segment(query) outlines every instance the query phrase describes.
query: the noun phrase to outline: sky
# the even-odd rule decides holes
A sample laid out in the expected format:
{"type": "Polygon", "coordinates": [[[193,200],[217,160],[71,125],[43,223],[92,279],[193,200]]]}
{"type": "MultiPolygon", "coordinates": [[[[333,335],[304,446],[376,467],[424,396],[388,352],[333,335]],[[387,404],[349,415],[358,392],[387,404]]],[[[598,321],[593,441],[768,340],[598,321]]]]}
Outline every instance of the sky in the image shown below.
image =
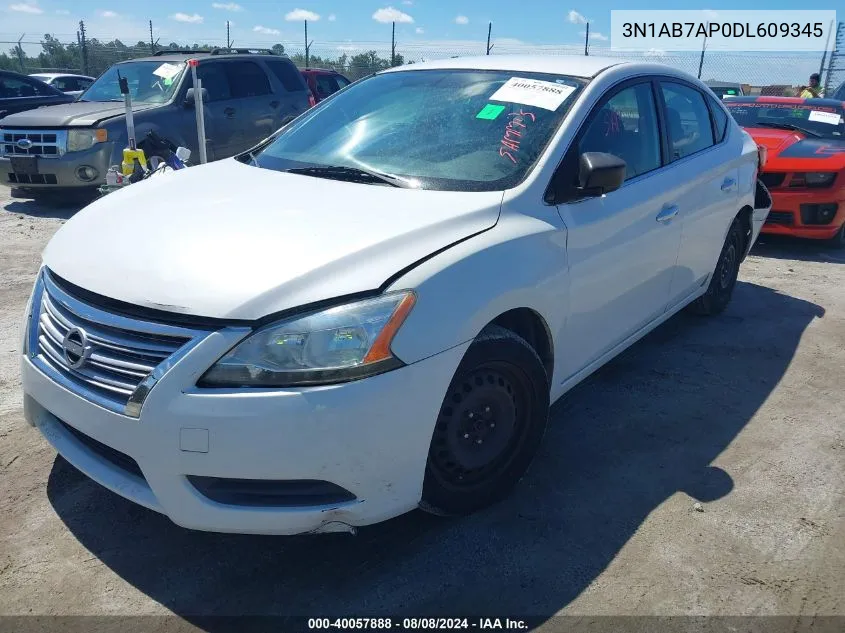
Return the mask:
{"type": "MultiPolygon", "coordinates": [[[[225,42],[225,22],[230,21],[232,38],[236,44],[247,45],[303,40],[303,19],[309,19],[309,37],[316,42],[390,42],[391,22],[396,21],[397,41],[414,46],[432,45],[439,42],[482,42],[486,41],[488,21],[493,23],[493,41],[507,45],[515,42],[542,45],[583,45],[586,22],[590,22],[592,46],[608,46],[611,9],[631,8],[630,4],[610,0],[522,0],[393,0],[389,2],[370,0],[151,0],[145,2],[119,2],[99,0],[0,0],[0,40],[16,40],[25,33],[24,41],[36,41],[46,32],[65,40],[75,40],[78,21],[84,18],[89,36],[105,41],[118,37],[126,44],[149,39],[148,20],[153,20],[154,35],[163,41],[188,41],[225,42]]],[[[709,1],[706,6],[696,7],[686,2],[648,0],[639,4],[639,8],[658,9],[744,9],[761,8],[761,2],[709,1]]],[[[765,0],[766,9],[795,9],[793,0],[765,0]]],[[[841,0],[814,0],[812,9],[842,9],[841,0]]]]}

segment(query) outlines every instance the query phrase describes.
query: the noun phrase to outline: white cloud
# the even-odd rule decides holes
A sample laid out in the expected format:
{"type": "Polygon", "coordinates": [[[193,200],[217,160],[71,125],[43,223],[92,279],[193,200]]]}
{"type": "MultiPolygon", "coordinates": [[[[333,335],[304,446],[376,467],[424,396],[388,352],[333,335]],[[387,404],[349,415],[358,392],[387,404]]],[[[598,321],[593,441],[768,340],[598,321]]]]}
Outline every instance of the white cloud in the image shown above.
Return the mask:
{"type": "MultiPolygon", "coordinates": [[[[596,31],[590,31],[590,40],[607,41],[609,38],[601,33],[596,31]]],[[[581,37],[586,37],[586,31],[581,31],[580,33],[581,37]]]]}
{"type": "Polygon", "coordinates": [[[329,22],[333,22],[336,21],[336,15],[334,14],[330,14],[327,19],[328,19],[329,22]]]}
{"type": "Polygon", "coordinates": [[[388,5],[388,7],[379,9],[371,16],[376,22],[384,23],[396,22],[403,23],[413,23],[414,19],[409,15],[388,5]]]}
{"type": "Polygon", "coordinates": [[[421,27],[417,27],[415,30],[416,34],[424,34],[424,29],[421,27]]]}
{"type": "Polygon", "coordinates": [[[101,11],[100,10],[99,15],[104,18],[115,18],[119,16],[116,12],[109,10],[104,10],[106,11],[101,11]]]}
{"type": "Polygon", "coordinates": [[[662,49],[656,48],[651,48],[647,51],[642,54],[647,57],[665,57],[666,51],[662,49]]]}
{"type": "Polygon", "coordinates": [[[297,8],[285,15],[285,21],[317,21],[320,19],[320,15],[311,11],[297,8]]]}
{"type": "Polygon", "coordinates": [[[402,3],[404,5],[408,6],[412,6],[413,4],[413,0],[403,0],[402,3]]]}
{"type": "Polygon", "coordinates": [[[242,6],[234,2],[222,3],[218,2],[214,2],[211,6],[215,9],[225,10],[227,11],[238,12],[243,10],[242,6]]]}
{"type": "Polygon", "coordinates": [[[577,24],[585,24],[589,21],[583,15],[578,12],[574,10],[570,10],[567,18],[570,23],[577,24]]]}
{"type": "Polygon", "coordinates": [[[178,12],[171,15],[170,18],[176,21],[187,23],[202,23],[204,19],[201,15],[195,13],[190,15],[182,12],[178,12]]]}
{"type": "Polygon", "coordinates": [[[55,12],[56,14],[61,15],[69,15],[71,11],[62,9],[57,9],[55,12]]]}
{"type": "Polygon", "coordinates": [[[27,0],[26,2],[18,3],[9,5],[9,10],[17,12],[35,14],[39,14],[43,13],[43,10],[37,6],[34,0],[27,0]]]}
{"type": "Polygon", "coordinates": [[[457,15],[454,21],[457,24],[461,25],[465,25],[469,23],[469,19],[466,16],[462,15],[457,15]]]}
{"type": "Polygon", "coordinates": [[[266,35],[280,35],[280,31],[276,29],[271,28],[260,25],[256,25],[253,29],[253,33],[254,32],[266,35]]]}

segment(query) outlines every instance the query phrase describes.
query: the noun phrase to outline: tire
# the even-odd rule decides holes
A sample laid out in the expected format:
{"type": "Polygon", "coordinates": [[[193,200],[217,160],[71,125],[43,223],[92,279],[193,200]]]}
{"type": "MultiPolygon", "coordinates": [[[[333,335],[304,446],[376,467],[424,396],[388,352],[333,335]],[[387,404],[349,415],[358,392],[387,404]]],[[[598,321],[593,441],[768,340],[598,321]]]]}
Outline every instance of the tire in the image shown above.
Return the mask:
{"type": "Polygon", "coordinates": [[[724,311],[731,299],[736,282],[745,243],[745,235],[739,218],[735,218],[729,230],[706,293],[688,306],[689,311],[696,314],[710,316],[719,314],[724,311]]]}
{"type": "Polygon", "coordinates": [[[843,223],[839,230],[834,237],[830,238],[827,242],[828,246],[835,249],[845,249],[845,223],[843,223]]]}
{"type": "Polygon", "coordinates": [[[440,410],[429,451],[420,506],[425,511],[440,515],[466,515],[504,498],[525,474],[536,454],[546,429],[549,412],[549,381],[540,357],[526,341],[511,331],[498,326],[488,326],[469,347],[450,384],[440,410]]]}

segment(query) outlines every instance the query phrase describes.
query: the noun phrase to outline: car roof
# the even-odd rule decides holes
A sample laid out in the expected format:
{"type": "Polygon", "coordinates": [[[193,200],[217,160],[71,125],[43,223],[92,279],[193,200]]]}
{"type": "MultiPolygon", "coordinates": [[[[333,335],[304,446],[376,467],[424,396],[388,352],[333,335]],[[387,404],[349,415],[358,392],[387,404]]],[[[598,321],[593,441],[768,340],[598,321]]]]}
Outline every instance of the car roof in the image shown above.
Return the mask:
{"type": "Polygon", "coordinates": [[[410,71],[440,69],[460,69],[495,70],[517,72],[535,72],[566,75],[583,78],[592,78],[609,67],[624,64],[628,65],[633,63],[620,59],[592,56],[569,55],[553,56],[521,55],[489,55],[491,56],[461,57],[423,62],[388,69],[382,72],[410,71]]]}
{"type": "Polygon", "coordinates": [[[337,75],[342,74],[337,71],[332,69],[312,68],[307,68],[303,69],[298,69],[303,73],[326,74],[333,74],[337,75]]]}
{"type": "Polygon", "coordinates": [[[280,55],[265,53],[213,53],[209,51],[186,51],[170,53],[165,52],[155,55],[135,58],[118,62],[122,64],[141,61],[146,62],[154,61],[167,62],[179,61],[180,62],[186,62],[191,59],[230,59],[259,58],[290,61],[289,57],[285,55],[280,55]]]}
{"type": "Polygon", "coordinates": [[[737,88],[741,88],[743,84],[731,82],[715,81],[705,81],[705,84],[709,87],[720,87],[737,88]]]}
{"type": "Polygon", "coordinates": [[[734,104],[739,103],[750,103],[755,102],[776,104],[777,103],[801,105],[813,105],[831,107],[845,107],[845,102],[834,99],[822,98],[809,98],[793,97],[771,96],[739,96],[733,97],[724,103],[734,104]]]}
{"type": "Polygon", "coordinates": [[[66,78],[74,78],[91,79],[95,78],[88,76],[79,74],[71,73],[32,73],[28,76],[40,77],[55,78],[61,77],[66,78]]]}

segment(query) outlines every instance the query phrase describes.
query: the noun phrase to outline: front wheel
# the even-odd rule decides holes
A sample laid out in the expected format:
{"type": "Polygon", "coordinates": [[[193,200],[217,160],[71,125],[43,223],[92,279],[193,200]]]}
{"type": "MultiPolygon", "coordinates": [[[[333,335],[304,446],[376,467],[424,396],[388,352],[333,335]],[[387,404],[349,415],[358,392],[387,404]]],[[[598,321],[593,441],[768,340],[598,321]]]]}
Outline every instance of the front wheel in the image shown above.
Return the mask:
{"type": "Polygon", "coordinates": [[[537,451],[546,428],[549,409],[549,381],[542,363],[535,350],[523,339],[511,331],[498,326],[488,326],[469,347],[452,380],[440,409],[429,452],[420,507],[429,512],[442,515],[464,515],[485,507],[504,497],[525,474],[537,451]]]}
{"type": "Polygon", "coordinates": [[[745,235],[739,218],[735,218],[730,228],[706,293],[689,305],[689,311],[703,315],[716,315],[724,311],[731,299],[736,282],[745,244],[745,235]]]}

